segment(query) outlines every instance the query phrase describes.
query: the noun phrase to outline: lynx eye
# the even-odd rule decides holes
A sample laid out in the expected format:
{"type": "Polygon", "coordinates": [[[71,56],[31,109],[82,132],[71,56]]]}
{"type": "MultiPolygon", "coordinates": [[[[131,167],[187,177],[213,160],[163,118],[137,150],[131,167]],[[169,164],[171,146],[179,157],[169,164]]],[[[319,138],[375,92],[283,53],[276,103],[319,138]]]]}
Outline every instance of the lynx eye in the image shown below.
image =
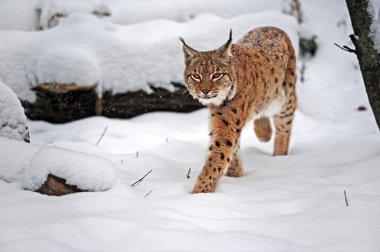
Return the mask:
{"type": "Polygon", "coordinates": [[[224,74],[219,73],[215,73],[210,77],[214,80],[217,80],[221,78],[223,75],[224,74]]]}
{"type": "Polygon", "coordinates": [[[194,80],[199,82],[201,80],[201,76],[198,74],[191,74],[190,77],[194,80]]]}

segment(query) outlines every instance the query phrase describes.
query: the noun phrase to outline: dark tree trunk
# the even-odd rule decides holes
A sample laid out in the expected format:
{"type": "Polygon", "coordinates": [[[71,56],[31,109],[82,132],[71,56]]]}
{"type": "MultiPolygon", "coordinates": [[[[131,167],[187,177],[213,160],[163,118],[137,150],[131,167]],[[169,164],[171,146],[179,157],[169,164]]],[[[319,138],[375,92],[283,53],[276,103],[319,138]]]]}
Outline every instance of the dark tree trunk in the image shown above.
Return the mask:
{"type": "Polygon", "coordinates": [[[371,35],[370,27],[373,19],[368,11],[368,0],[346,0],[347,5],[351,20],[354,32],[350,37],[355,47],[354,52],[357,56],[362,74],[367,93],[377,124],[380,130],[380,56],[378,52],[374,47],[373,37],[371,35]]]}

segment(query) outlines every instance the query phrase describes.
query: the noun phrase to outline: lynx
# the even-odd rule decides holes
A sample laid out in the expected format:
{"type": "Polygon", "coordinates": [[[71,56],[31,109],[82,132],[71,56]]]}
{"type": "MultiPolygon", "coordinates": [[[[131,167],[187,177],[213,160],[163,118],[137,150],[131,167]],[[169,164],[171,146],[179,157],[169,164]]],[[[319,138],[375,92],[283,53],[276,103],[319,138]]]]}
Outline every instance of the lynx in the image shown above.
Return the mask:
{"type": "Polygon", "coordinates": [[[275,132],[274,148],[273,155],[287,155],[293,120],[297,102],[295,89],[296,75],[296,61],[294,49],[289,38],[285,32],[275,27],[260,27],[250,31],[235,44],[232,44],[232,29],[227,42],[219,48],[211,51],[198,51],[188,46],[182,37],[185,66],[184,77],[186,87],[194,99],[198,99],[202,104],[207,105],[211,113],[210,131],[210,141],[207,159],[193,189],[193,193],[206,193],[215,192],[217,184],[223,174],[234,177],[239,177],[243,175],[242,163],[239,157],[239,139],[243,126],[253,118],[254,130],[260,141],[267,141],[271,140],[272,130],[270,118],[273,117],[275,132]]]}

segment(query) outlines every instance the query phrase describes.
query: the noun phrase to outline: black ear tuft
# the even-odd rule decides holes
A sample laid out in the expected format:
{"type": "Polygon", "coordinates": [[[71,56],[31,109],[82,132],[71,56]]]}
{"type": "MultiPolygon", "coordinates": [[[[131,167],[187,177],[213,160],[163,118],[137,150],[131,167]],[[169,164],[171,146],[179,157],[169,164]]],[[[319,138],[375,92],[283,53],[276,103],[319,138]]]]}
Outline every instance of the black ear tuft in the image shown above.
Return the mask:
{"type": "Polygon", "coordinates": [[[229,38],[227,42],[222,46],[218,49],[222,55],[231,57],[232,55],[231,49],[232,45],[232,29],[230,29],[229,38]]]}
{"type": "Polygon", "coordinates": [[[199,54],[198,53],[198,52],[186,44],[186,43],[182,37],[177,38],[183,43],[183,50],[185,58],[185,63],[186,65],[190,63],[190,59],[191,59],[199,54]]]}
{"type": "Polygon", "coordinates": [[[180,37],[178,38],[185,46],[186,44],[184,40],[183,37],[180,37]]]}

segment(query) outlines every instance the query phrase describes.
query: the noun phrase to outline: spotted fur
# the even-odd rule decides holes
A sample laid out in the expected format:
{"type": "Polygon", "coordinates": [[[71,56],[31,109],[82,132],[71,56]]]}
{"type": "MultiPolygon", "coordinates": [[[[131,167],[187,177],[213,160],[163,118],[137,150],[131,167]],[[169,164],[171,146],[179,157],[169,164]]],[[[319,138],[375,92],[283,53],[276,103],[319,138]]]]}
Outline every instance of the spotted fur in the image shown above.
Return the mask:
{"type": "Polygon", "coordinates": [[[193,193],[201,193],[214,192],[218,182],[224,173],[228,176],[239,177],[244,174],[239,156],[239,139],[242,128],[250,119],[254,119],[254,130],[260,141],[269,141],[272,134],[272,128],[269,118],[273,117],[275,129],[275,139],[273,155],[287,155],[293,120],[297,102],[295,89],[296,75],[296,60],[294,50],[290,40],[285,32],[275,27],[260,27],[249,32],[235,44],[232,44],[232,33],[226,44],[215,50],[201,52],[189,47],[182,38],[186,67],[184,72],[185,84],[191,95],[209,108],[211,113],[210,132],[210,143],[208,151],[208,157],[193,189],[193,193]]]}

